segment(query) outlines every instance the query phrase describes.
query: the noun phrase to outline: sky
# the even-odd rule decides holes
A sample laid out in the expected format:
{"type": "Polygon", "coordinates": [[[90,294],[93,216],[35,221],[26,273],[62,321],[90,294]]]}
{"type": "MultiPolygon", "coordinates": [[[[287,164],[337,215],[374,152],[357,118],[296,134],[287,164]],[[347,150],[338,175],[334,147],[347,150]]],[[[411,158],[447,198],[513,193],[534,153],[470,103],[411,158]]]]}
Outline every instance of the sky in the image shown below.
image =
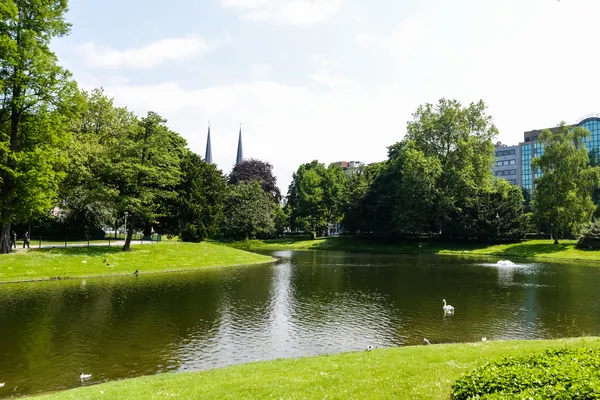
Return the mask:
{"type": "Polygon", "coordinates": [[[211,125],[213,162],[227,175],[235,163],[239,127],[242,123],[244,157],[271,162],[280,187],[285,194],[292,175],[299,165],[316,159],[326,164],[337,161],[377,162],[386,159],[387,147],[403,139],[407,123],[420,104],[437,102],[441,98],[455,98],[465,105],[483,99],[500,133],[498,140],[511,145],[522,141],[524,131],[555,126],[558,122],[577,123],[584,115],[600,113],[600,83],[596,49],[600,36],[597,26],[600,4],[598,0],[384,0],[373,1],[353,0],[70,0],[67,18],[73,25],[70,35],[52,42],[61,64],[71,71],[84,90],[102,87],[118,106],[126,106],[141,116],[152,110],[167,118],[169,127],[183,136],[193,151],[204,156],[208,121],[211,125]]]}

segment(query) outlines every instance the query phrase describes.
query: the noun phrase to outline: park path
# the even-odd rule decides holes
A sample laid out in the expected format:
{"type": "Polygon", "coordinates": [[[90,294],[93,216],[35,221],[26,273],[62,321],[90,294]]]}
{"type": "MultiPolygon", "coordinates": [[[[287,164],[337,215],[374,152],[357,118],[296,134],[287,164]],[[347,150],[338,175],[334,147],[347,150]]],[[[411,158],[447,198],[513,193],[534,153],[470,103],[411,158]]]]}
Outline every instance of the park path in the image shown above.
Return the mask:
{"type": "MultiPolygon", "coordinates": [[[[32,242],[30,245],[30,249],[44,249],[59,248],[86,247],[121,247],[125,244],[125,240],[118,240],[116,241],[105,242],[97,243],[67,243],[67,245],[63,244],[42,244],[41,246],[32,242]]],[[[148,241],[132,240],[131,245],[144,244],[144,245],[156,243],[156,241],[148,241]]],[[[17,243],[17,247],[15,251],[22,251],[27,249],[22,247],[22,243],[17,243]]]]}

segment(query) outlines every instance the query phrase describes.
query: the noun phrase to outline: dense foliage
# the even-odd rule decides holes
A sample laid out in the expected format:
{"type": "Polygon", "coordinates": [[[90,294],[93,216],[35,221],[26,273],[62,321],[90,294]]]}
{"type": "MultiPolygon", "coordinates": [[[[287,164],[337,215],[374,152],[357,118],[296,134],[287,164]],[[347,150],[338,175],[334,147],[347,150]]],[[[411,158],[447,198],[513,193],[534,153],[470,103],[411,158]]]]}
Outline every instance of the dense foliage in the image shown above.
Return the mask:
{"type": "Polygon", "coordinates": [[[576,247],[580,249],[593,250],[600,250],[600,221],[596,220],[587,226],[586,226],[578,240],[576,247]]]}
{"type": "Polygon", "coordinates": [[[494,157],[492,141],[497,132],[490,119],[485,113],[485,105],[481,102],[463,108],[457,101],[442,99],[436,107],[428,104],[419,108],[414,116],[414,120],[408,123],[408,133],[405,139],[389,147],[387,161],[367,166],[348,178],[342,223],[347,232],[356,235],[372,235],[388,238],[405,238],[429,236],[440,237],[456,240],[517,240],[524,237],[529,225],[525,212],[523,196],[520,189],[510,185],[505,181],[493,179],[491,168],[494,157]]]}
{"type": "Polygon", "coordinates": [[[288,192],[288,203],[290,211],[290,225],[293,230],[300,230],[322,235],[327,231],[328,225],[340,222],[343,216],[344,193],[347,179],[340,167],[332,164],[328,168],[323,164],[316,161],[301,165],[294,174],[288,192]]]}
{"type": "Polygon", "coordinates": [[[232,185],[244,182],[248,183],[255,180],[259,182],[264,191],[272,195],[274,199],[278,204],[281,200],[281,194],[272,171],[273,167],[270,163],[255,159],[246,159],[240,163],[236,164],[230,173],[228,183],[232,185]]]}
{"type": "Polygon", "coordinates": [[[67,9],[67,0],[28,1],[20,0],[3,0],[0,6],[0,147],[0,194],[1,214],[0,253],[10,252],[9,235],[12,223],[18,221],[30,221],[41,216],[57,202],[58,185],[65,169],[64,150],[69,137],[69,130],[77,93],[75,84],[71,81],[69,73],[58,65],[56,57],[49,47],[52,39],[66,35],[71,27],[64,19],[67,9]]]}
{"type": "Polygon", "coordinates": [[[593,399],[600,398],[600,348],[572,348],[570,349],[548,350],[544,353],[515,358],[509,357],[492,363],[488,363],[456,381],[453,386],[452,398],[457,400],[476,399],[522,399],[537,398],[552,399],[556,398],[565,399],[593,399]]]}
{"type": "Polygon", "coordinates": [[[536,192],[534,198],[534,209],[538,221],[548,226],[557,244],[558,238],[580,233],[582,229],[590,220],[595,211],[596,207],[592,199],[592,194],[600,179],[600,167],[590,166],[588,152],[583,142],[584,137],[589,136],[589,131],[581,127],[571,128],[562,123],[555,132],[546,129],[538,138],[544,147],[544,155],[534,158],[532,163],[534,168],[539,168],[542,174],[536,181],[536,192]]]}
{"type": "Polygon", "coordinates": [[[223,216],[223,221],[221,227],[221,233],[224,238],[239,239],[244,239],[267,238],[274,235],[276,231],[276,209],[280,207],[272,201],[272,197],[262,189],[259,181],[253,181],[249,183],[240,183],[230,186],[225,202],[223,216]]]}

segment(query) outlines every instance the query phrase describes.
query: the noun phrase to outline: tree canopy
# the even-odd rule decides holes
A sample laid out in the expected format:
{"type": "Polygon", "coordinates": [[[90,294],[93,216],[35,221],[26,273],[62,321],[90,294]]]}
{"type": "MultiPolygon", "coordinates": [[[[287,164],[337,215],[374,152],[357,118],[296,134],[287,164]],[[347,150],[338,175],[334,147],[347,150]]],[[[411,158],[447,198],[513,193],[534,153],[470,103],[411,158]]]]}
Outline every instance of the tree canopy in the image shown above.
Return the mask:
{"type": "Polygon", "coordinates": [[[59,182],[63,175],[66,159],[63,151],[68,140],[71,120],[78,103],[76,87],[68,72],[58,65],[56,57],[49,46],[52,39],[68,34],[70,26],[64,19],[67,8],[67,0],[52,0],[41,2],[34,2],[22,0],[4,0],[0,6],[0,89],[2,97],[0,108],[0,200],[2,206],[2,228],[0,234],[0,253],[10,252],[9,234],[12,222],[29,220],[41,216],[56,203],[59,182]]]}
{"type": "Polygon", "coordinates": [[[231,173],[230,172],[228,183],[234,185],[243,182],[248,183],[254,180],[258,181],[265,192],[270,193],[278,204],[281,200],[281,194],[277,184],[276,179],[273,174],[273,168],[270,163],[255,159],[245,159],[240,163],[235,165],[231,173]]]}
{"type": "Polygon", "coordinates": [[[600,167],[590,166],[588,152],[583,142],[584,138],[589,135],[589,131],[581,127],[570,128],[563,121],[555,132],[548,130],[541,133],[538,139],[544,147],[544,155],[534,158],[532,164],[542,175],[536,179],[536,191],[534,197],[534,207],[537,220],[549,228],[557,244],[559,238],[568,235],[580,233],[583,228],[591,219],[596,207],[592,199],[592,192],[598,185],[600,177],[600,167]]]}

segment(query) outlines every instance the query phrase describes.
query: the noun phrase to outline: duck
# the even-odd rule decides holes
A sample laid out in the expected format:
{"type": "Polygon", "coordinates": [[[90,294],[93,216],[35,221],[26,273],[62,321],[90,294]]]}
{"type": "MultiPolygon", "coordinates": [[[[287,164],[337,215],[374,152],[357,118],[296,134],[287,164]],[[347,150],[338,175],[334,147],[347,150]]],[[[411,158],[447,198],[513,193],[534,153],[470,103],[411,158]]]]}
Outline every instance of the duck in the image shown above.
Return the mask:
{"type": "Polygon", "coordinates": [[[91,377],[93,375],[91,374],[86,374],[82,372],[80,375],[80,379],[87,379],[91,377]]]}
{"type": "Polygon", "coordinates": [[[450,305],[447,305],[446,301],[447,300],[443,299],[444,306],[443,307],[444,312],[448,314],[453,314],[454,312],[454,307],[450,305]]]}

